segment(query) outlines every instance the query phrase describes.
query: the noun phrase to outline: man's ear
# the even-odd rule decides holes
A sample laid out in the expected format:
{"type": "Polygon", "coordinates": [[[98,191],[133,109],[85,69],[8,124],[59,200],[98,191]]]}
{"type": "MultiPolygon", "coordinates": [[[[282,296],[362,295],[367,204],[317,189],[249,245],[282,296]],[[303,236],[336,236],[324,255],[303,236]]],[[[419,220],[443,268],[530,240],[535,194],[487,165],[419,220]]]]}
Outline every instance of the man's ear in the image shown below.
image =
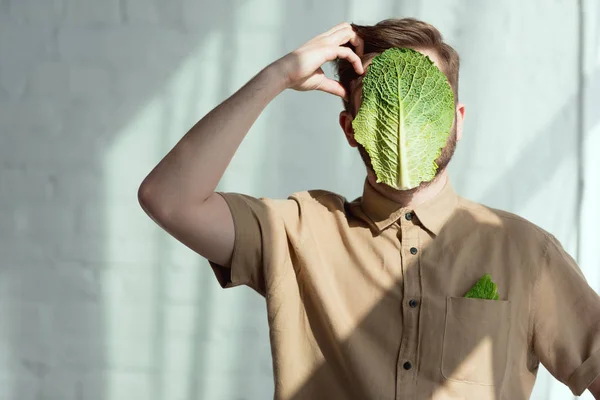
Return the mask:
{"type": "Polygon", "coordinates": [[[465,105],[461,103],[458,103],[456,107],[456,132],[457,138],[456,136],[457,141],[460,141],[462,137],[464,123],[465,113],[465,105]]]}
{"type": "Polygon", "coordinates": [[[353,117],[350,113],[346,111],[341,111],[339,117],[339,122],[348,142],[351,147],[356,147],[359,145],[354,138],[354,131],[352,125],[353,117]]]}

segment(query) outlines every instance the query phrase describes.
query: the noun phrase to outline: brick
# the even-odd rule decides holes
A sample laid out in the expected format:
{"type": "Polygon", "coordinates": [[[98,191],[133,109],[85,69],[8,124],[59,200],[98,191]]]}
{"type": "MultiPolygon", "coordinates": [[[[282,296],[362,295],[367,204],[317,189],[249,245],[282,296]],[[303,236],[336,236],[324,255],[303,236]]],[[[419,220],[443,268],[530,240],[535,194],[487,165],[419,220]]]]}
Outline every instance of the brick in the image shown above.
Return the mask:
{"type": "Polygon", "coordinates": [[[169,259],[171,266],[168,271],[173,274],[177,274],[181,273],[186,274],[192,274],[192,276],[197,276],[201,279],[214,279],[208,263],[204,258],[200,256],[194,251],[177,241],[170,240],[169,245],[169,259]],[[196,271],[199,271],[199,275],[196,275],[196,271]]]}
{"type": "MultiPolygon", "coordinates": [[[[17,298],[13,298],[9,301],[3,301],[0,305],[0,315],[2,315],[2,322],[0,325],[0,340],[4,340],[8,341],[13,340],[23,344],[29,341],[40,343],[51,336],[52,320],[52,307],[39,303],[27,303],[19,302],[17,298]]],[[[0,274],[2,278],[2,283],[0,287],[3,289],[12,282],[6,280],[6,270],[0,274]]],[[[13,355],[19,356],[20,346],[16,345],[13,349],[13,355]]]]}
{"type": "MultiPolygon", "coordinates": [[[[119,143],[114,146],[111,150],[106,152],[103,162],[103,182],[104,198],[107,203],[107,207],[111,207],[113,204],[118,205],[124,201],[126,201],[132,213],[137,213],[139,217],[145,214],[139,205],[137,195],[139,187],[143,180],[158,161],[152,156],[158,152],[149,145],[153,140],[144,143],[140,133],[131,138],[124,132],[125,138],[119,143]],[[135,162],[132,162],[132,152],[136,152],[135,162]],[[136,147],[135,144],[139,140],[140,145],[136,147]]],[[[141,132],[149,133],[150,132],[142,130],[141,132]]]]}
{"type": "Polygon", "coordinates": [[[81,223],[84,206],[92,208],[90,204],[94,204],[96,208],[96,223],[103,225],[107,222],[102,221],[104,208],[100,199],[101,189],[93,172],[82,170],[76,170],[76,166],[66,171],[59,169],[44,171],[40,165],[34,169],[30,166],[17,168],[11,167],[0,168],[0,199],[4,205],[4,220],[11,220],[12,226],[16,228],[15,235],[29,232],[35,237],[43,237],[61,234],[67,235],[66,239],[73,239],[73,235],[81,223]]]}
{"type": "Polygon", "coordinates": [[[165,294],[165,300],[170,304],[197,304],[202,297],[211,297],[211,295],[217,289],[218,285],[216,282],[211,282],[214,278],[209,268],[200,264],[200,258],[197,264],[181,265],[176,268],[166,268],[164,272],[165,276],[164,280],[165,294]]]}
{"type": "Polygon", "coordinates": [[[41,265],[46,265],[55,260],[55,253],[54,249],[50,248],[45,244],[29,241],[14,235],[9,235],[0,241],[0,255],[2,253],[3,265],[8,266],[21,265],[29,263],[38,263],[41,265]]]}
{"type": "MultiPolygon", "coordinates": [[[[77,230],[80,234],[92,237],[105,237],[109,236],[120,237],[137,237],[141,242],[148,243],[159,240],[169,242],[173,240],[170,236],[166,235],[143,211],[134,196],[130,196],[129,201],[108,201],[108,204],[103,204],[95,201],[89,202],[83,205],[77,223],[77,230]]],[[[135,185],[132,185],[132,189],[135,189],[135,185]]]]}
{"type": "Polygon", "coordinates": [[[155,303],[137,304],[133,305],[123,304],[112,298],[108,294],[97,302],[85,304],[75,302],[55,307],[53,311],[53,322],[54,330],[67,338],[79,341],[87,341],[91,343],[116,342],[134,342],[140,340],[151,340],[156,337],[157,321],[157,309],[161,307],[155,303]]]}
{"type": "Polygon", "coordinates": [[[206,321],[208,321],[211,310],[207,307],[198,304],[194,305],[175,305],[167,304],[163,305],[164,315],[164,324],[165,334],[169,339],[174,341],[191,339],[196,340],[203,340],[207,337],[203,333],[206,329],[206,321]]]}
{"type": "MultiPolygon", "coordinates": [[[[0,149],[1,162],[4,167],[15,168],[36,168],[41,167],[48,168],[52,167],[67,172],[72,169],[84,173],[94,174],[88,170],[102,163],[99,159],[95,161],[96,151],[104,145],[104,139],[100,136],[93,137],[92,132],[80,132],[80,136],[61,136],[41,135],[32,132],[28,129],[22,130],[17,128],[3,139],[3,145],[0,149]],[[35,139],[28,142],[26,147],[19,136],[36,135],[35,139]]],[[[98,181],[85,183],[85,187],[95,183],[96,190],[89,192],[81,192],[81,188],[78,193],[95,193],[98,189],[98,181]]]]}
{"type": "Polygon", "coordinates": [[[38,261],[36,266],[29,266],[33,262],[27,258],[21,259],[17,258],[11,261],[20,267],[5,268],[0,275],[3,279],[0,288],[0,298],[5,302],[17,301],[26,305],[31,304],[65,305],[73,302],[77,303],[96,301],[100,300],[101,290],[101,282],[97,273],[93,269],[65,267],[61,262],[56,265],[45,265],[43,261],[38,261]]]}
{"type": "MultiPolygon", "coordinates": [[[[29,205],[17,202],[15,205],[6,204],[4,209],[0,214],[0,219],[2,219],[2,214],[9,214],[4,217],[7,221],[11,216],[12,234],[26,240],[28,239],[41,240],[54,235],[58,235],[66,240],[73,239],[75,232],[75,216],[71,210],[59,206],[41,202],[33,207],[33,202],[29,205]]],[[[0,235],[3,235],[9,232],[3,231],[0,235]]]]}
{"type": "MultiPolygon", "coordinates": [[[[232,31],[237,32],[244,32],[244,35],[238,35],[242,37],[247,33],[263,32],[262,33],[277,31],[282,30],[284,22],[282,17],[285,13],[290,4],[276,0],[254,0],[250,1],[231,1],[229,7],[226,6],[227,2],[223,2],[227,9],[223,10],[218,7],[217,12],[227,13],[231,6],[235,7],[237,15],[244,17],[242,18],[235,18],[235,16],[224,16],[224,21],[235,21],[235,26],[231,27],[232,31]],[[269,9],[269,13],[264,11],[269,9]]],[[[190,3],[199,8],[205,5],[201,2],[194,2],[190,1],[190,3]]],[[[327,7],[327,3],[323,3],[320,7],[327,7]]],[[[256,46],[252,46],[256,50],[261,50],[256,46]]],[[[329,14],[325,11],[324,14],[329,14]]]]}
{"type": "Polygon", "coordinates": [[[22,210],[26,205],[22,203],[23,199],[47,201],[52,198],[55,192],[55,188],[56,176],[41,170],[35,169],[29,169],[25,167],[17,168],[9,168],[5,167],[0,170],[0,197],[3,201],[4,205],[10,207],[10,212],[14,212],[17,208],[22,210]],[[8,200],[13,198],[13,202],[8,200]]]}
{"type": "Polygon", "coordinates": [[[112,104],[114,100],[113,96],[114,92],[113,83],[109,69],[92,66],[80,65],[70,65],[68,69],[68,92],[69,100],[74,101],[84,101],[88,103],[92,106],[112,104]]]}
{"type": "Polygon", "coordinates": [[[269,31],[251,31],[232,38],[232,43],[225,46],[221,46],[220,53],[226,51],[223,47],[230,50],[228,61],[222,67],[221,72],[222,76],[229,76],[231,90],[233,91],[245,84],[255,74],[267,65],[281,56],[280,41],[269,31]],[[243,64],[234,60],[244,60],[243,64]],[[261,44],[257,48],[257,43],[261,44]]]}
{"type": "MultiPolygon", "coordinates": [[[[71,152],[76,152],[80,154],[74,155],[69,159],[67,155],[61,160],[57,155],[67,152],[59,152],[53,156],[58,159],[53,163],[51,157],[40,160],[49,164],[53,164],[58,172],[54,181],[55,193],[54,198],[58,201],[70,206],[76,204],[81,205],[82,208],[91,204],[96,205],[96,209],[99,217],[104,215],[103,202],[102,194],[104,189],[103,182],[103,174],[101,168],[96,165],[93,159],[90,159],[89,149],[85,148],[85,141],[78,143],[73,143],[71,152]]],[[[72,211],[80,211],[73,209],[71,206],[72,211]]]]}
{"type": "Polygon", "coordinates": [[[85,29],[85,27],[65,27],[59,31],[57,36],[59,53],[62,60],[71,63],[75,62],[89,65],[112,66],[118,68],[121,63],[128,62],[135,62],[136,55],[135,46],[140,44],[143,37],[134,37],[131,29],[120,27],[85,29]]]}
{"type": "MultiPolygon", "coordinates": [[[[35,140],[55,140],[64,130],[63,118],[65,111],[65,103],[61,104],[60,99],[55,99],[51,102],[47,99],[22,99],[17,101],[3,100],[0,101],[0,131],[2,134],[2,146],[0,146],[1,161],[4,165],[8,157],[13,157],[18,156],[23,158],[30,145],[36,145],[35,141],[30,141],[26,143],[22,140],[25,137],[38,136],[35,140]],[[38,135],[42,130],[45,135],[38,135]]],[[[36,159],[35,157],[27,153],[28,158],[36,159]]]]}
{"type": "MultiPolygon", "coordinates": [[[[164,392],[169,394],[169,399],[174,400],[184,400],[199,399],[203,398],[196,385],[198,375],[197,371],[190,371],[185,373],[177,372],[166,372],[161,374],[159,378],[164,392]]],[[[193,367],[195,363],[190,366],[193,367]]],[[[271,392],[271,397],[273,397],[271,392]]]]}
{"type": "Polygon", "coordinates": [[[100,240],[96,237],[91,237],[68,242],[64,241],[56,243],[57,249],[56,256],[61,260],[66,261],[109,265],[113,263],[116,265],[126,265],[149,266],[157,264],[156,253],[150,250],[152,245],[147,241],[141,241],[134,237],[106,237],[100,240]]]}
{"type": "Polygon", "coordinates": [[[180,0],[174,0],[169,2],[165,2],[158,0],[124,0],[124,9],[125,19],[128,23],[139,24],[146,24],[159,25],[171,27],[180,27],[182,19],[182,8],[180,0]]]}
{"type": "Polygon", "coordinates": [[[85,375],[82,382],[82,398],[88,400],[104,400],[108,399],[113,400],[148,399],[154,398],[156,384],[157,380],[155,374],[144,371],[131,371],[113,370],[115,371],[94,372],[85,375]]]}
{"type": "Polygon", "coordinates": [[[83,303],[73,302],[54,307],[53,312],[53,330],[62,337],[69,339],[67,340],[86,341],[93,343],[100,343],[106,339],[107,331],[106,310],[100,301],[92,303],[83,303]]]}
{"type": "Polygon", "coordinates": [[[241,1],[237,0],[222,1],[210,3],[210,8],[205,2],[196,0],[181,0],[183,17],[183,23],[186,29],[190,31],[200,31],[207,34],[214,30],[221,28],[220,23],[226,21],[228,26],[223,26],[223,29],[231,29],[230,24],[234,24],[233,11],[240,5],[241,1]]]}
{"type": "Polygon", "coordinates": [[[57,365],[68,368],[78,368],[86,370],[97,369],[109,370],[122,368],[132,370],[151,370],[154,366],[154,349],[156,345],[152,339],[144,338],[138,338],[134,340],[110,340],[110,328],[106,326],[107,332],[105,339],[96,340],[75,338],[57,337],[53,346],[57,365]]]}
{"type": "Polygon", "coordinates": [[[194,371],[193,367],[199,359],[201,360],[205,360],[204,353],[198,354],[196,350],[199,348],[203,349],[206,345],[205,341],[198,343],[194,340],[187,339],[189,340],[166,340],[160,351],[160,355],[162,370],[168,373],[178,372],[184,374],[192,374],[195,372],[203,373],[202,369],[198,371],[194,371]]]}
{"type": "Polygon", "coordinates": [[[274,389],[273,379],[263,374],[258,374],[256,369],[250,370],[243,374],[235,375],[235,385],[231,384],[231,375],[224,374],[220,371],[215,371],[209,368],[204,374],[197,376],[197,386],[200,391],[198,398],[207,399],[236,399],[243,400],[260,399],[273,397],[274,389]]]}
{"type": "MultiPolygon", "coordinates": [[[[39,159],[27,160],[27,165],[19,166],[5,165],[0,171],[0,198],[7,207],[7,212],[17,212],[30,213],[29,209],[37,207],[52,212],[58,212],[71,223],[71,217],[81,219],[82,210],[85,206],[89,208],[96,207],[97,218],[101,218],[104,210],[101,196],[102,190],[102,175],[93,170],[80,168],[76,165],[61,166],[58,159],[54,164],[49,156],[47,160],[40,159],[43,155],[39,159]],[[44,169],[43,161],[54,166],[44,169]],[[27,202],[22,201],[27,198],[27,202]]],[[[56,221],[63,225],[63,221],[56,221]]],[[[79,161],[75,159],[70,162],[79,161]]],[[[50,218],[48,215],[43,218],[50,218]]]]}
{"type": "Polygon", "coordinates": [[[96,26],[117,25],[122,21],[121,16],[120,0],[106,0],[102,1],[88,0],[65,0],[65,19],[67,23],[76,25],[89,26],[96,26]]]}
{"type": "Polygon", "coordinates": [[[64,63],[53,61],[41,61],[33,66],[27,84],[27,96],[31,98],[54,98],[66,95],[69,89],[69,65],[64,63]]]}
{"type": "MultiPolygon", "coordinates": [[[[162,307],[161,288],[160,275],[156,275],[156,269],[162,266],[143,266],[138,268],[110,268],[103,271],[101,275],[103,294],[106,299],[111,299],[105,304],[110,305],[117,305],[124,308],[118,311],[111,311],[111,317],[119,318],[124,312],[140,313],[140,318],[144,317],[145,307],[152,305],[155,307],[162,307]],[[131,311],[128,307],[135,307],[131,311]]],[[[150,329],[153,326],[144,324],[147,319],[142,319],[138,324],[150,329]]],[[[124,321],[128,320],[127,313],[123,320],[124,321]]]]}
{"type": "Polygon", "coordinates": [[[3,362],[4,369],[0,372],[0,378],[10,374],[24,378],[30,378],[33,385],[39,386],[39,379],[49,372],[55,364],[52,339],[48,335],[33,337],[31,333],[25,336],[14,335],[10,338],[0,340],[0,348],[2,351],[0,358],[3,362]]]}
{"type": "Polygon", "coordinates": [[[62,61],[92,64],[102,68],[107,66],[115,68],[123,78],[145,78],[147,83],[156,83],[151,80],[158,71],[162,75],[171,74],[174,68],[191,50],[197,46],[197,38],[173,29],[145,26],[139,27],[117,26],[108,28],[86,29],[79,27],[67,27],[59,31],[57,36],[58,50],[62,61]],[[140,74],[142,68],[144,73],[140,74]]]}
{"type": "Polygon", "coordinates": [[[57,53],[56,38],[51,27],[26,24],[13,20],[7,15],[0,14],[0,58],[2,62],[0,66],[0,91],[14,98],[20,98],[26,90],[28,75],[34,65],[41,61],[55,58],[57,53]]]}
{"type": "Polygon", "coordinates": [[[0,375],[0,400],[38,400],[40,395],[40,382],[38,378],[11,373],[9,374],[4,374],[0,375]]]}
{"type": "Polygon", "coordinates": [[[40,400],[78,400],[82,399],[80,395],[82,383],[81,382],[82,373],[80,370],[70,369],[52,368],[41,380],[41,391],[40,400]]]}
{"type": "Polygon", "coordinates": [[[46,26],[58,26],[64,18],[64,0],[28,0],[26,1],[16,0],[9,1],[9,14],[12,19],[23,22],[46,26]]]}

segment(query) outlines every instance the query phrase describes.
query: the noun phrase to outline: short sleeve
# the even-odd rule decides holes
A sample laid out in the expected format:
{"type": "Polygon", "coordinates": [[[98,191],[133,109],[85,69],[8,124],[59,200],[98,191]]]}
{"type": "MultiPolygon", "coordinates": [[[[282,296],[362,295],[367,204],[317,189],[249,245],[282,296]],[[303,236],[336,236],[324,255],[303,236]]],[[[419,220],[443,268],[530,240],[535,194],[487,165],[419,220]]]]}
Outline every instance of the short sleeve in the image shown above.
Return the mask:
{"type": "Polygon", "coordinates": [[[579,396],[600,374],[600,297],[588,284],[573,258],[567,254],[555,237],[549,237],[546,243],[546,248],[539,273],[534,285],[532,297],[532,341],[533,349],[537,357],[553,376],[567,385],[575,395],[579,396]]]}
{"type": "Polygon", "coordinates": [[[225,267],[209,261],[217,279],[223,288],[245,285],[250,287],[262,295],[266,294],[268,282],[276,280],[278,271],[276,265],[284,263],[289,254],[287,250],[287,232],[295,225],[292,221],[298,214],[298,206],[294,200],[275,200],[263,198],[260,199],[238,193],[217,193],[224,198],[232,214],[235,231],[235,243],[230,267],[225,267]]]}

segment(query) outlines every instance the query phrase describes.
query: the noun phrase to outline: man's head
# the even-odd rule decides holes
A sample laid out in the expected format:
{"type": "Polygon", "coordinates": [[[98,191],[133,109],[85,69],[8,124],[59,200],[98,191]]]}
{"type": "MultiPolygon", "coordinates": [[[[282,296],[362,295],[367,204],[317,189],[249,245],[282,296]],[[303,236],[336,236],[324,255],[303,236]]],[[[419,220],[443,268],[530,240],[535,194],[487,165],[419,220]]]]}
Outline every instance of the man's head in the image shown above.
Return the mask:
{"type": "MultiPolygon", "coordinates": [[[[392,47],[410,48],[427,55],[446,76],[454,93],[456,112],[454,123],[446,145],[437,161],[438,167],[438,174],[446,168],[454,152],[457,141],[462,137],[462,125],[464,114],[464,106],[458,102],[458,85],[459,57],[456,51],[442,40],[440,32],[433,26],[424,22],[409,18],[384,20],[373,26],[364,26],[352,24],[353,28],[364,41],[364,53],[361,58],[366,70],[375,56],[392,47]]],[[[340,123],[350,145],[358,148],[370,174],[374,174],[369,157],[365,149],[354,140],[354,133],[351,122],[360,108],[362,92],[362,76],[357,75],[349,61],[339,59],[336,65],[339,80],[348,93],[348,100],[344,102],[344,110],[340,115],[340,123]]],[[[420,187],[427,185],[425,181],[420,187]]]]}

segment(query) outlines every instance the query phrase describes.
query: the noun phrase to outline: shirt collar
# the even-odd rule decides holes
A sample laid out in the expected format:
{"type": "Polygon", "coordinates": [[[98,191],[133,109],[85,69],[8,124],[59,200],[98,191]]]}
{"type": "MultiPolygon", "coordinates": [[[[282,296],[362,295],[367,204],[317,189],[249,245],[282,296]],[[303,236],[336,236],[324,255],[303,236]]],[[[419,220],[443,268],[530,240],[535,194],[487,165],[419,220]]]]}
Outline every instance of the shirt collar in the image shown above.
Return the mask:
{"type": "Polygon", "coordinates": [[[407,213],[414,212],[422,225],[427,229],[436,235],[438,235],[444,225],[453,213],[458,202],[458,197],[448,179],[441,192],[433,198],[419,205],[413,209],[401,206],[397,203],[385,197],[375,190],[368,180],[365,180],[363,195],[355,204],[357,204],[379,233],[390,226],[407,213]]]}

